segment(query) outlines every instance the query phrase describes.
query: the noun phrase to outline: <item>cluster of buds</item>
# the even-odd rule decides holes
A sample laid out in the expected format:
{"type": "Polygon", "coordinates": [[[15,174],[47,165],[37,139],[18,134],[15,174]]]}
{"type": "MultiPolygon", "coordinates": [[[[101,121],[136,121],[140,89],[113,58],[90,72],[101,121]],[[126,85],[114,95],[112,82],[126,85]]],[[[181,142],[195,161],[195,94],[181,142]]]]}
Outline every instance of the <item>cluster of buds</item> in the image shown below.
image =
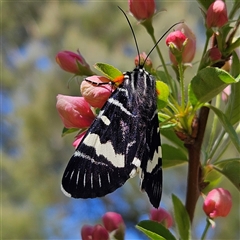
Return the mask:
{"type": "Polygon", "coordinates": [[[82,240],[109,240],[110,236],[117,240],[124,239],[125,225],[121,215],[117,213],[113,212],[108,212],[102,216],[103,225],[99,224],[98,224],[94,226],[88,225],[84,225],[81,230],[81,234],[82,240]]]}

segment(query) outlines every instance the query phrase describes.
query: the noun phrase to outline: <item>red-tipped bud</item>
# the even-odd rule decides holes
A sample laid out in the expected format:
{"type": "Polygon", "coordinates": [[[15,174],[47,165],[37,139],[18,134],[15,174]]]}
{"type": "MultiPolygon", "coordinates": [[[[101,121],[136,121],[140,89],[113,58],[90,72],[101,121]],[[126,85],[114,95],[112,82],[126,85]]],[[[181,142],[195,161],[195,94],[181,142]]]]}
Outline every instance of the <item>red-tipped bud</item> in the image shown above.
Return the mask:
{"type": "Polygon", "coordinates": [[[227,10],[225,2],[221,0],[216,0],[216,1],[212,3],[209,7],[207,11],[206,18],[206,24],[208,28],[215,27],[221,27],[228,22],[227,10]]]}
{"type": "Polygon", "coordinates": [[[165,209],[161,208],[158,208],[160,209],[151,209],[150,214],[150,220],[158,222],[165,226],[167,228],[169,228],[173,225],[173,221],[172,217],[169,212],[168,213],[165,209]]]}
{"type": "Polygon", "coordinates": [[[134,60],[135,64],[135,66],[143,65],[143,63],[144,65],[144,67],[147,71],[150,71],[152,68],[152,62],[150,58],[148,57],[147,56],[147,55],[144,51],[143,53],[142,53],[138,56],[136,56],[134,60]],[[146,62],[145,59],[146,59],[146,56],[148,58],[147,59],[146,62]],[[140,63],[139,60],[139,56],[140,58],[140,63]],[[145,63],[145,65],[144,62],[145,61],[145,63]]]}
{"type": "Polygon", "coordinates": [[[108,212],[104,214],[102,218],[103,222],[104,225],[106,229],[110,232],[111,232],[119,228],[120,225],[124,224],[124,222],[121,215],[117,213],[113,212],[108,212]]]}
{"type": "Polygon", "coordinates": [[[90,108],[90,106],[85,100],[83,97],[75,97],[63,95],[59,94],[58,96],[57,94],[57,100],[56,107],[63,123],[66,128],[82,128],[89,127],[95,118],[95,116],[90,108]]]}
{"type": "Polygon", "coordinates": [[[109,239],[109,235],[107,231],[102,225],[98,224],[96,226],[95,224],[92,234],[92,240],[107,240],[109,239]]]}
{"type": "Polygon", "coordinates": [[[60,51],[56,56],[56,61],[62,69],[68,72],[73,73],[77,75],[91,75],[92,73],[89,66],[78,50],[78,54],[75,53],[70,51],[60,51]]]}
{"type": "Polygon", "coordinates": [[[184,63],[190,63],[193,59],[195,55],[196,49],[196,37],[186,24],[182,23],[182,24],[177,25],[176,30],[168,35],[166,39],[166,43],[169,47],[169,55],[170,59],[173,64],[173,65],[177,65],[178,63],[177,59],[179,59],[184,63]]]}
{"type": "Polygon", "coordinates": [[[85,99],[92,107],[101,108],[103,108],[102,107],[108,99],[112,93],[113,90],[113,86],[109,84],[99,85],[96,84],[99,83],[108,83],[111,81],[110,80],[104,77],[95,75],[87,78],[88,81],[84,81],[81,83],[80,90],[82,94],[82,95],[85,99]]]}
{"type": "Polygon", "coordinates": [[[82,240],[92,240],[92,236],[94,227],[90,225],[84,225],[81,230],[81,236],[82,240]]]}
{"type": "Polygon", "coordinates": [[[76,136],[74,141],[73,144],[72,144],[75,149],[76,149],[83,138],[86,133],[86,131],[83,132],[76,136]]]}
{"type": "Polygon", "coordinates": [[[153,0],[128,0],[129,9],[131,13],[137,20],[142,21],[151,18],[154,14],[156,10],[155,1],[153,0]]]}
{"type": "Polygon", "coordinates": [[[227,102],[229,97],[231,93],[231,85],[228,85],[222,92],[222,100],[226,103],[227,102]]]}
{"type": "Polygon", "coordinates": [[[232,205],[232,199],[231,195],[229,191],[222,188],[216,188],[209,192],[207,196],[204,201],[203,208],[203,209],[207,216],[211,217],[209,218],[225,217],[228,215],[231,209],[232,205]]]}

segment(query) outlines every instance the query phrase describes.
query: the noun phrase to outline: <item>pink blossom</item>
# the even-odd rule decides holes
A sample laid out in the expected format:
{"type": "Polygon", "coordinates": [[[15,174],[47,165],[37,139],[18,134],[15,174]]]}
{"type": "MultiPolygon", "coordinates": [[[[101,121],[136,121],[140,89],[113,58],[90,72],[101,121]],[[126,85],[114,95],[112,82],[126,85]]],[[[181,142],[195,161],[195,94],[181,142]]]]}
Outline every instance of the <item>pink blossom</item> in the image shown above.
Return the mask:
{"type": "MultiPolygon", "coordinates": [[[[140,55],[135,57],[134,62],[135,62],[135,66],[143,65],[144,62],[147,56],[148,55],[144,52],[140,54],[140,55]],[[139,60],[139,56],[140,56],[140,63],[139,60]]],[[[145,63],[144,68],[148,71],[150,71],[152,68],[152,62],[150,58],[148,57],[145,63]]]]}
{"type": "Polygon", "coordinates": [[[73,144],[72,144],[75,149],[76,149],[82,140],[86,133],[86,131],[83,132],[76,136],[74,141],[73,144]]]}
{"type": "Polygon", "coordinates": [[[170,228],[173,224],[173,220],[172,217],[169,212],[168,213],[165,209],[161,208],[157,209],[153,208],[155,209],[151,209],[150,214],[150,220],[158,222],[165,226],[166,228],[170,228]]]}
{"type": "Polygon", "coordinates": [[[195,55],[196,51],[196,38],[192,31],[190,29],[186,24],[182,23],[182,24],[177,25],[176,30],[168,35],[166,39],[166,43],[169,47],[169,55],[171,62],[175,65],[179,64],[178,63],[176,59],[177,56],[181,55],[181,59],[183,63],[190,63],[193,59],[195,55]]]}
{"type": "Polygon", "coordinates": [[[98,224],[94,226],[92,234],[92,240],[107,240],[109,239],[109,235],[107,231],[102,225],[98,224]]]}
{"type": "Polygon", "coordinates": [[[156,10],[155,1],[153,0],[128,0],[129,9],[132,15],[138,20],[144,20],[152,17],[156,10]]]}
{"type": "Polygon", "coordinates": [[[225,217],[228,215],[231,209],[232,205],[232,198],[230,193],[228,190],[221,188],[216,188],[209,192],[204,201],[203,208],[203,209],[207,216],[211,217],[209,218],[225,217]]]}
{"type": "Polygon", "coordinates": [[[63,95],[59,94],[58,96],[57,94],[57,100],[56,107],[63,123],[66,128],[82,128],[89,127],[95,118],[95,116],[90,108],[90,106],[83,97],[75,97],[63,95]]]}
{"type": "Polygon", "coordinates": [[[102,107],[108,99],[112,93],[113,89],[114,89],[112,85],[108,84],[100,85],[98,86],[95,84],[92,83],[104,83],[104,82],[108,83],[111,81],[110,80],[104,77],[94,75],[87,78],[88,81],[84,81],[81,83],[80,90],[84,98],[92,107],[101,108],[103,108],[102,107]]]}
{"type": "Polygon", "coordinates": [[[94,227],[90,225],[83,225],[83,227],[81,229],[81,236],[82,240],[92,240],[92,236],[94,227]]]}
{"type": "Polygon", "coordinates": [[[207,11],[206,18],[206,24],[208,28],[215,27],[221,27],[227,23],[228,21],[227,10],[225,2],[221,0],[216,0],[210,5],[207,11]]]}
{"type": "Polygon", "coordinates": [[[221,96],[223,101],[226,103],[227,102],[229,97],[231,93],[231,85],[228,85],[222,92],[222,96],[221,96]]]}
{"type": "Polygon", "coordinates": [[[117,213],[113,212],[108,212],[104,214],[102,218],[103,222],[104,225],[106,229],[110,232],[111,232],[119,228],[120,225],[124,225],[124,222],[121,215],[117,213]]]}
{"type": "Polygon", "coordinates": [[[78,50],[78,54],[75,53],[70,51],[60,51],[56,56],[56,61],[62,69],[68,72],[73,73],[77,75],[88,75],[92,73],[89,66],[78,50]]]}

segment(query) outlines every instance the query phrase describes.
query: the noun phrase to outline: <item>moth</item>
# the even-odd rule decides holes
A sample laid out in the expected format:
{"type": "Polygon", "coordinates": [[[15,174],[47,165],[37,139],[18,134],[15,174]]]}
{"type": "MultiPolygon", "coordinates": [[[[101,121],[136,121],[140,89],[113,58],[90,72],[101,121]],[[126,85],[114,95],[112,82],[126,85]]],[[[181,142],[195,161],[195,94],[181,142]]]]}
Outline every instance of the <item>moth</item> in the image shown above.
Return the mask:
{"type": "MultiPolygon", "coordinates": [[[[139,65],[131,71],[124,72],[122,76],[122,82],[113,92],[86,133],[69,162],[63,175],[62,182],[62,190],[67,196],[75,198],[92,198],[101,197],[114,191],[125,183],[128,179],[133,177],[138,173],[140,178],[140,189],[146,192],[152,205],[157,209],[160,203],[162,192],[162,155],[161,148],[160,131],[158,119],[156,85],[155,78],[144,69],[145,61],[141,66],[139,57],[139,65]]],[[[131,25],[124,11],[120,9],[124,14],[132,31],[139,56],[139,51],[136,39],[131,25]]],[[[161,37],[149,53],[147,58],[161,39],[162,39],[161,37]]],[[[162,37],[170,30],[169,29],[162,37]]]]}

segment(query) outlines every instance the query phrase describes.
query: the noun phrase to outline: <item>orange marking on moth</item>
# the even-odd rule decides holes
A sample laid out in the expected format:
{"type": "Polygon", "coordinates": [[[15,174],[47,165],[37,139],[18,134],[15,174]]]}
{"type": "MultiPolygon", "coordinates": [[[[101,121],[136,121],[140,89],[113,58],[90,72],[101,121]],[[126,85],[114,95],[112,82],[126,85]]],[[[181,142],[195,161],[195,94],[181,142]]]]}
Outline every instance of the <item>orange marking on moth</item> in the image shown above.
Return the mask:
{"type": "Polygon", "coordinates": [[[122,76],[119,76],[113,79],[113,81],[118,87],[124,80],[124,75],[120,75],[122,76]]]}

